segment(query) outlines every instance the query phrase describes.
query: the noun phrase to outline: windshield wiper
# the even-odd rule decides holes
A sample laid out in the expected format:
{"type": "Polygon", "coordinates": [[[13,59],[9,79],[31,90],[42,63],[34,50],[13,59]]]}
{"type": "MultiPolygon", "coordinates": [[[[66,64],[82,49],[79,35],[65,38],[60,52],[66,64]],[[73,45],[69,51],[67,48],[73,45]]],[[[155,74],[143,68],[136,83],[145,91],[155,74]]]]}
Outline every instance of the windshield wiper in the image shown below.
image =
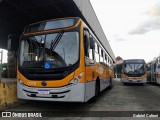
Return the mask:
{"type": "Polygon", "coordinates": [[[142,64],[138,64],[138,66],[134,69],[137,70],[138,70],[140,65],[142,64]]]}
{"type": "Polygon", "coordinates": [[[51,45],[50,50],[54,50],[57,45],[59,42],[62,36],[63,36],[64,30],[60,30],[62,31],[59,31],[58,35],[55,37],[56,38],[51,41],[51,45]]]}
{"type": "Polygon", "coordinates": [[[34,49],[40,49],[41,47],[42,38],[40,42],[38,42],[38,40],[34,37],[36,36],[31,36],[33,37],[29,37],[31,48],[33,53],[34,51],[34,49]]]}

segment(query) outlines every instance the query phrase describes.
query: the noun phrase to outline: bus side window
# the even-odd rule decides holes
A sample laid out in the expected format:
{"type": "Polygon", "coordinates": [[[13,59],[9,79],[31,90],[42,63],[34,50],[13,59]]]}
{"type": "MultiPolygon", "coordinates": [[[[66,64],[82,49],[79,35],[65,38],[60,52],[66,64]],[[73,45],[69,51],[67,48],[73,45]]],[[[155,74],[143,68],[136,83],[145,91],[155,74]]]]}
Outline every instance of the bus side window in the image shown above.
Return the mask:
{"type": "Polygon", "coordinates": [[[96,59],[95,58],[95,42],[92,36],[90,38],[90,49],[89,58],[92,60],[96,59]]]}
{"type": "Polygon", "coordinates": [[[160,64],[158,64],[157,68],[160,69],[160,64]]]}
{"type": "Polygon", "coordinates": [[[147,71],[150,71],[151,69],[150,64],[148,64],[147,67],[147,71]]]}
{"type": "Polygon", "coordinates": [[[99,62],[99,58],[98,49],[98,45],[95,41],[95,52],[94,50],[95,54],[95,60],[98,64],[99,62]]]}
{"type": "Polygon", "coordinates": [[[104,58],[104,62],[106,66],[107,64],[107,55],[105,53],[104,58]]]}
{"type": "Polygon", "coordinates": [[[103,58],[103,50],[101,48],[101,55],[103,58]]]}
{"type": "Polygon", "coordinates": [[[113,65],[113,60],[111,58],[111,65],[113,65]]]}
{"type": "Polygon", "coordinates": [[[99,50],[99,48],[100,50],[99,45],[97,45],[97,49],[98,55],[100,53],[99,50]]]}
{"type": "Polygon", "coordinates": [[[90,45],[89,35],[89,31],[88,30],[84,30],[84,42],[85,52],[85,56],[89,57],[89,53],[90,45]]]}
{"type": "Polygon", "coordinates": [[[154,63],[154,72],[156,68],[156,63],[154,63]]]}
{"type": "Polygon", "coordinates": [[[108,66],[110,66],[109,61],[110,63],[109,59],[110,59],[108,55],[108,60],[107,60],[108,62],[108,66]]]}
{"type": "Polygon", "coordinates": [[[92,36],[90,38],[90,49],[96,50],[95,49],[95,42],[92,36]]]}
{"type": "Polygon", "coordinates": [[[100,55],[99,53],[100,57],[100,63],[103,64],[103,51],[100,47],[100,55]]]}

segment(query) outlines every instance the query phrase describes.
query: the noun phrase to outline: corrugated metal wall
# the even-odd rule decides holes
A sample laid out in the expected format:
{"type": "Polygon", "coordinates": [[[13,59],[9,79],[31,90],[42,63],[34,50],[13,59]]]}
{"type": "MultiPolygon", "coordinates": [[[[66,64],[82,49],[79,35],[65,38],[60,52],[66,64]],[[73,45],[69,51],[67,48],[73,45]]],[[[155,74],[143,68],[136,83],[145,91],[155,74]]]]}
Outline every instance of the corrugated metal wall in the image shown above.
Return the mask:
{"type": "Polygon", "coordinates": [[[105,34],[101,26],[92,6],[89,0],[73,0],[82,13],[88,23],[92,28],[92,29],[96,34],[99,39],[104,45],[104,46],[106,49],[110,54],[113,60],[115,61],[115,56],[111,48],[106,36],[105,35],[105,34]]]}

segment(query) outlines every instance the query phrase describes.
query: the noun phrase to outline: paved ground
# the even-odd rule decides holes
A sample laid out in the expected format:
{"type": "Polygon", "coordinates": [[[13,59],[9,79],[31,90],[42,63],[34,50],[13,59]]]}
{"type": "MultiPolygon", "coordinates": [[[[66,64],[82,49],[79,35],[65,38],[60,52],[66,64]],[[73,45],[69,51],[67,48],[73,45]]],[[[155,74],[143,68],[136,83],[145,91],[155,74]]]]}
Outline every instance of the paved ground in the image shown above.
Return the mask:
{"type": "MultiPolygon", "coordinates": [[[[52,115],[56,113],[53,111],[62,111],[55,114],[62,117],[54,117],[54,119],[67,120],[73,119],[78,120],[82,119],[87,120],[94,120],[98,119],[103,120],[107,119],[116,120],[114,119],[122,120],[124,119],[129,120],[127,119],[134,120],[138,118],[119,117],[121,118],[111,116],[124,116],[131,114],[128,112],[121,112],[124,111],[138,111],[134,113],[137,114],[142,111],[160,111],[160,90],[160,86],[153,85],[151,84],[147,84],[143,86],[139,85],[123,85],[120,81],[119,79],[115,79],[114,82],[114,87],[110,90],[105,90],[105,91],[101,93],[97,102],[93,103],[62,103],[33,101],[29,101],[29,102],[23,105],[7,110],[10,111],[30,111],[34,112],[43,111],[47,111],[48,116],[54,116],[52,115]],[[72,113],[68,115],[69,114],[66,113],[72,111],[81,111],[79,112],[72,113]],[[83,115],[85,116],[86,115],[88,117],[82,117],[83,115]],[[70,117],[72,116],[76,116],[74,118],[70,117]],[[111,117],[107,117],[107,113],[109,116],[111,117]],[[66,115],[68,117],[63,117],[66,115]],[[91,117],[93,116],[98,116],[96,117],[91,117]],[[113,112],[110,111],[115,111],[113,112]]],[[[53,117],[47,118],[41,118],[48,120],[53,119],[53,117]]],[[[151,118],[141,118],[145,120],[149,120],[151,118]]],[[[151,119],[157,120],[157,118],[153,118],[151,119]]],[[[16,120],[18,119],[16,118],[11,118],[16,120]]],[[[160,116],[160,112],[159,113],[159,118],[160,116]]],[[[32,119],[34,118],[29,118],[32,119]]]]}

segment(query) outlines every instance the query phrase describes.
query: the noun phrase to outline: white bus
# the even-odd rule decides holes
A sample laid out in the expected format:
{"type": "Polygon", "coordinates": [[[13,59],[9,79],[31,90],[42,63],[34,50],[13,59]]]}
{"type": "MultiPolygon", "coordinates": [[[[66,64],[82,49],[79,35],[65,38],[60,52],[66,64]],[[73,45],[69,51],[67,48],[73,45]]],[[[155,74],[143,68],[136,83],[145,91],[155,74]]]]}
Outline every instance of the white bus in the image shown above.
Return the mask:
{"type": "Polygon", "coordinates": [[[151,82],[155,83],[160,84],[160,57],[157,57],[156,59],[148,63],[147,64],[147,82],[151,82]]]}

